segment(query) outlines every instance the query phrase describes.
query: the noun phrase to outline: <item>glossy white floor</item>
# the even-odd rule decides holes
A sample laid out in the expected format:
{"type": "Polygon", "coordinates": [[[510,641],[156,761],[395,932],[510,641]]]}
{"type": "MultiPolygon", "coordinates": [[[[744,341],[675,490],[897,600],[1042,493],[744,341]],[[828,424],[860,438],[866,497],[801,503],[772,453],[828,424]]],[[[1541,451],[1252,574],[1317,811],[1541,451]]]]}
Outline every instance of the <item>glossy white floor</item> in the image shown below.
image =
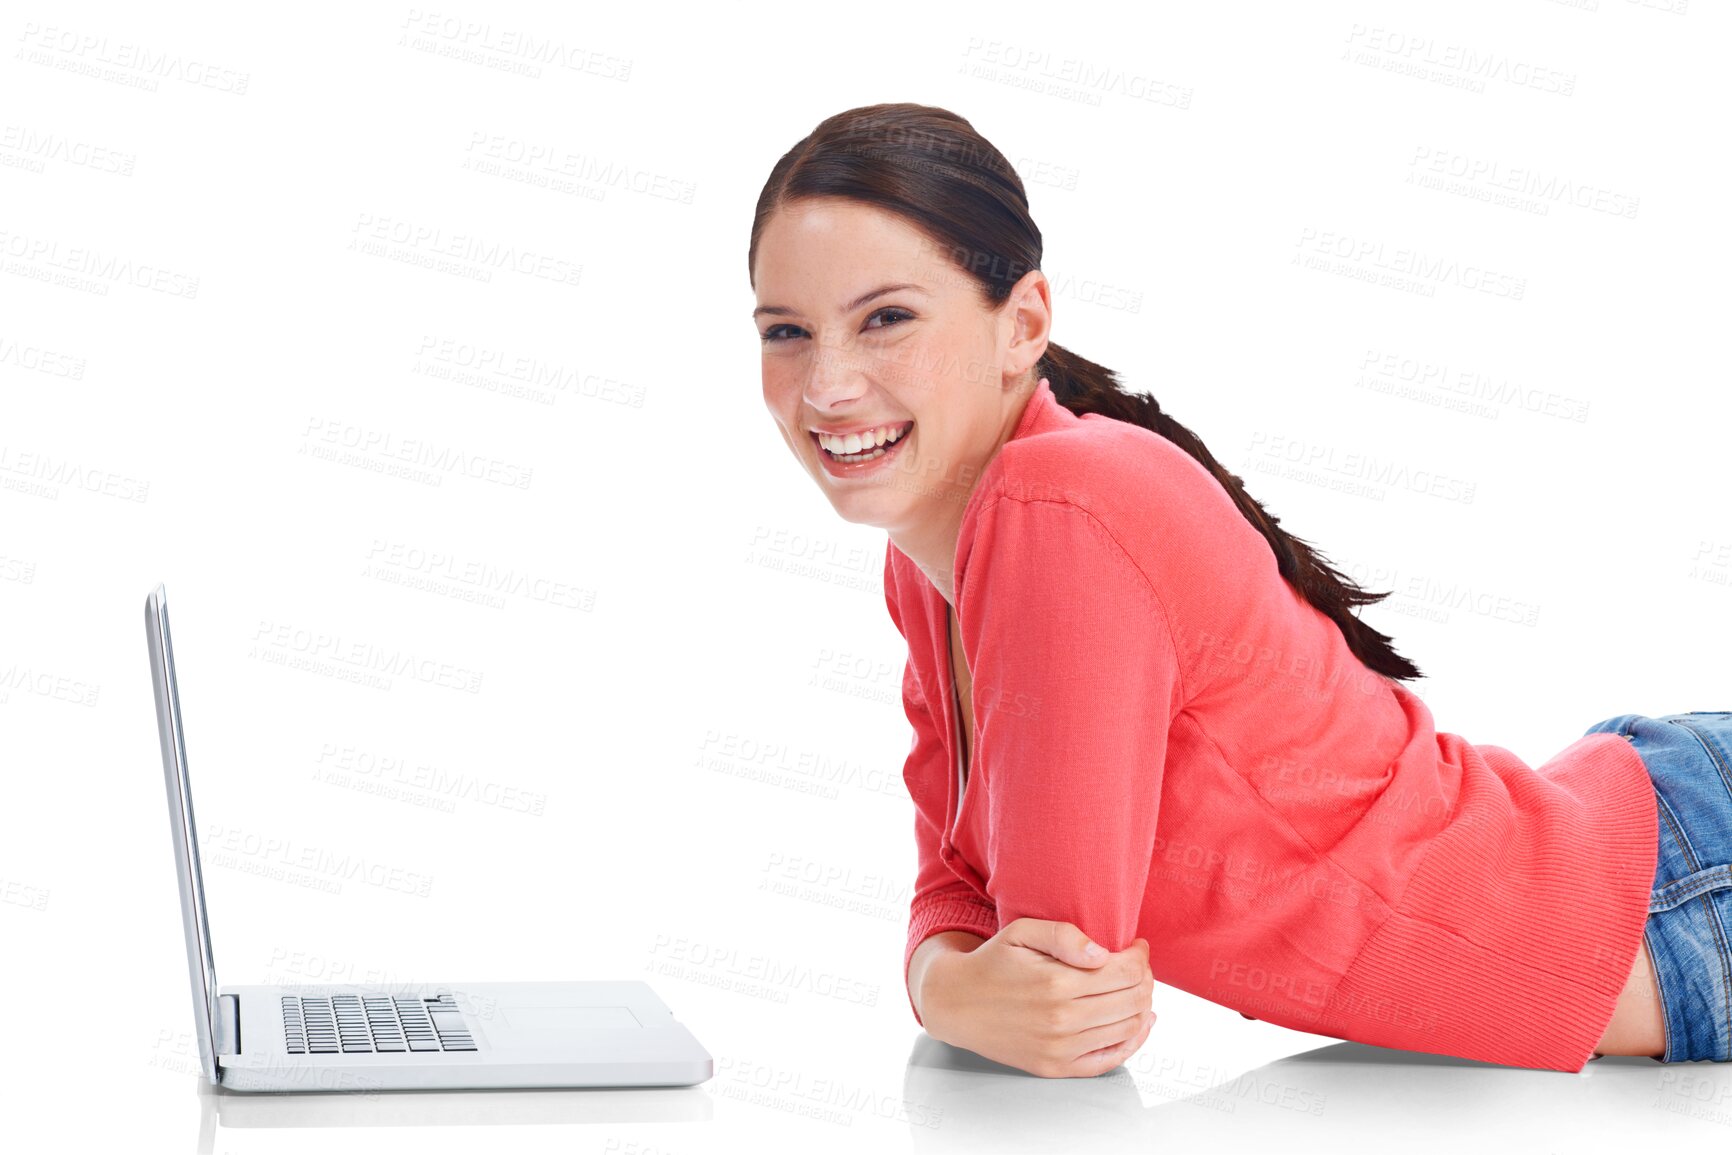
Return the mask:
{"type": "Polygon", "coordinates": [[[1141,1052],[1118,1070],[1087,1080],[1042,1080],[1000,1067],[912,1031],[888,996],[877,1009],[803,996],[780,1004],[678,985],[681,1021],[700,1023],[716,1061],[716,1078],[696,1088],[658,1090],[417,1092],[384,1094],[249,1095],[209,1090],[193,1075],[183,1033],[147,1048],[140,1007],[113,1016],[129,1045],[107,1049],[112,1065],[43,1090],[58,1121],[33,1133],[41,1148],[91,1137],[149,1136],[148,1150],[345,1152],[414,1147],[419,1152],[725,1152],[800,1151],[897,1152],[1340,1151],[1344,1143],[1409,1151],[1612,1150],[1628,1144],[1721,1144],[1732,1127],[1732,1067],[1710,1064],[1660,1065],[1644,1059],[1602,1058],[1578,1074],[1529,1071],[1298,1036],[1163,988],[1156,990],[1162,1021],[1141,1052]]]}

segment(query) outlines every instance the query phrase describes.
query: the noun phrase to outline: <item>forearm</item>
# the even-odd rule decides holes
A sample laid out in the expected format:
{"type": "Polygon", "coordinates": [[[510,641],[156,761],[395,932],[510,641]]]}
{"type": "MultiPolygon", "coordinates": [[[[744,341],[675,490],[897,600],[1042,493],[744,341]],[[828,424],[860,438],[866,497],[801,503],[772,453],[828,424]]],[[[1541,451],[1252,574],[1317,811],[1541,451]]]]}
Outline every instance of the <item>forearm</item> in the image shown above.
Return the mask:
{"type": "Polygon", "coordinates": [[[926,1012],[922,1000],[926,980],[935,962],[941,957],[972,952],[987,940],[983,937],[964,930],[946,930],[929,936],[918,945],[911,956],[907,976],[908,989],[916,1011],[922,1021],[926,1021],[926,1012]]]}

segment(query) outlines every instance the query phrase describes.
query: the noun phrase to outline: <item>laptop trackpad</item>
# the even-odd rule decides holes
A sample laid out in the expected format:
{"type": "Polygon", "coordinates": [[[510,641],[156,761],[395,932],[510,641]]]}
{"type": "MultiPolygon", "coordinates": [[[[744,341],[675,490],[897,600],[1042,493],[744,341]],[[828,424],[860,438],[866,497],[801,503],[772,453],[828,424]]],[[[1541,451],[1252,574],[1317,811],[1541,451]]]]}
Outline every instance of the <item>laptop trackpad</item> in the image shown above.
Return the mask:
{"type": "Polygon", "coordinates": [[[506,1025],[517,1031],[557,1031],[562,1032],[598,1028],[629,1028],[642,1026],[636,1018],[625,1006],[584,1006],[552,1005],[542,1006],[507,1004],[499,1007],[499,1012],[506,1025]]]}

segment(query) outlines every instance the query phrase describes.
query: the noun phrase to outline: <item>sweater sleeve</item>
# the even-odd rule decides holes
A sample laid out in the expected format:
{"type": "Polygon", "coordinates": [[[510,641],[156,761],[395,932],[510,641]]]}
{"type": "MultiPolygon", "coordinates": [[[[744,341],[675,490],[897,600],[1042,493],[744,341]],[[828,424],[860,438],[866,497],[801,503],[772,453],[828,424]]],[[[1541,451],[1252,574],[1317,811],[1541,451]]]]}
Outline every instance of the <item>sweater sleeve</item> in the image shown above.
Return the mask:
{"type": "Polygon", "coordinates": [[[1183,704],[1181,673],[1165,609],[1144,573],[1103,524],[1087,510],[1068,501],[1001,497],[980,513],[958,608],[973,679],[979,766],[988,775],[987,884],[1001,926],[1022,917],[1071,922],[1109,951],[1125,950],[1136,936],[1152,863],[1170,726],[1183,704]]]}
{"type": "MultiPolygon", "coordinates": [[[[957,875],[940,857],[940,829],[946,814],[949,767],[942,734],[921,692],[911,659],[905,663],[902,684],[902,704],[914,732],[904,767],[904,779],[915,805],[914,822],[916,869],[903,963],[905,988],[915,1021],[924,1027],[908,984],[908,969],[917,946],[930,936],[948,930],[964,930],[988,939],[998,932],[995,907],[957,875]]],[[[887,554],[885,573],[885,596],[890,615],[899,632],[906,636],[887,554]]]]}

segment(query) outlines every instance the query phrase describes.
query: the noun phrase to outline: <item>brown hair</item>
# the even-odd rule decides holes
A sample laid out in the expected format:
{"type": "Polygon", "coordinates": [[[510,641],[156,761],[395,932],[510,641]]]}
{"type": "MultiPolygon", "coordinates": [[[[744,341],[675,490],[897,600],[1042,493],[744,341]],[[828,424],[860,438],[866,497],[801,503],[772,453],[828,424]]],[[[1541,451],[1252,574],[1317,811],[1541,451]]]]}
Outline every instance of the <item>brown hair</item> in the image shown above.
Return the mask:
{"type": "MultiPolygon", "coordinates": [[[[1032,219],[1023,182],[1007,160],[962,117],[942,108],[903,102],[862,106],[826,118],[776,162],[757,201],[748,256],[749,277],[754,275],[759,237],[771,214],[784,203],[801,198],[839,197],[891,211],[930,236],[979,287],[990,307],[1002,304],[1018,281],[1041,263],[1043,236],[1032,219]]],[[[1221,465],[1197,436],[1164,411],[1153,396],[1125,391],[1114,372],[1050,341],[1036,371],[1049,379],[1055,398],[1074,414],[1095,413],[1148,428],[1180,447],[1207,468],[1273,550],[1281,576],[1339,627],[1353,653],[1370,669],[1392,679],[1420,678],[1419,668],[1394,650],[1389,637],[1359,620],[1352,608],[1382,600],[1389,592],[1369,593],[1333,567],[1307,543],[1279,527],[1279,520],[1247,493],[1240,478],[1221,465]]]]}

